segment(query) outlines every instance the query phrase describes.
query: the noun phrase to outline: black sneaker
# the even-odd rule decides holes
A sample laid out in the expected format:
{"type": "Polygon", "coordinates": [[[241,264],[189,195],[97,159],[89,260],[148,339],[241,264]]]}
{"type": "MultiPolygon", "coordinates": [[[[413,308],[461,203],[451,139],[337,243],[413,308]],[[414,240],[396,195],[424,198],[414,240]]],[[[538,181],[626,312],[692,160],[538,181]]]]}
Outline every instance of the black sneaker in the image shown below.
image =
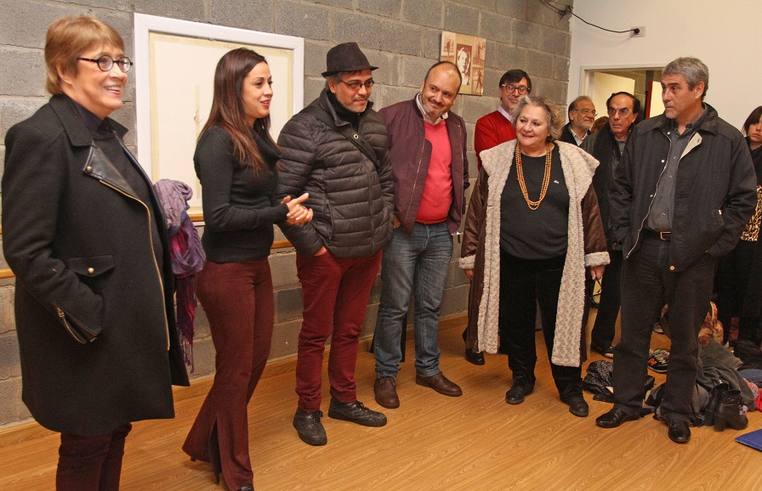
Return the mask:
{"type": "Polygon", "coordinates": [[[369,409],[363,405],[359,400],[351,403],[342,403],[335,400],[331,399],[328,416],[332,418],[353,422],[364,426],[379,427],[386,425],[387,421],[386,416],[379,412],[369,409]]]}
{"type": "Polygon", "coordinates": [[[317,446],[325,445],[327,442],[327,438],[325,430],[320,420],[323,415],[322,411],[305,411],[301,409],[297,409],[293,419],[293,425],[302,441],[310,445],[317,446]]]}
{"type": "Polygon", "coordinates": [[[650,351],[650,355],[647,364],[648,368],[658,373],[665,373],[668,371],[669,359],[670,354],[668,350],[658,348],[650,351]]]}

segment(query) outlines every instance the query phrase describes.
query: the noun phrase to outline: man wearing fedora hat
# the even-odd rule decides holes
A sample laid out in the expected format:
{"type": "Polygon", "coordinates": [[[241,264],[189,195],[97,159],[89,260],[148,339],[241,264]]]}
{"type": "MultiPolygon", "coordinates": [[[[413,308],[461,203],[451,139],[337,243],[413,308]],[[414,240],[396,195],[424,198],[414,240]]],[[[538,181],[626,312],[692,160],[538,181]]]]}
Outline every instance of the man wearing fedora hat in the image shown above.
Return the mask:
{"type": "Polygon", "coordinates": [[[282,157],[277,166],[279,181],[278,196],[310,194],[308,205],[314,212],[313,222],[301,227],[283,227],[283,231],[297,250],[297,270],[303,293],[303,320],[299,336],[296,375],[296,391],[300,399],[293,423],[301,439],[310,445],[325,445],[327,438],[321,422],[321,371],[324,348],[329,336],[331,343],[328,368],[331,398],[328,416],[367,426],[382,426],[386,424],[386,416],[366,407],[356,399],[355,369],[359,335],[364,321],[369,295],[379,271],[382,249],[391,236],[394,204],[391,169],[387,155],[387,132],[381,117],[371,109],[372,73],[377,67],[371,65],[355,42],[334,45],[327,53],[326,86],[318,98],[290,120],[281,131],[278,142],[282,157]]]}

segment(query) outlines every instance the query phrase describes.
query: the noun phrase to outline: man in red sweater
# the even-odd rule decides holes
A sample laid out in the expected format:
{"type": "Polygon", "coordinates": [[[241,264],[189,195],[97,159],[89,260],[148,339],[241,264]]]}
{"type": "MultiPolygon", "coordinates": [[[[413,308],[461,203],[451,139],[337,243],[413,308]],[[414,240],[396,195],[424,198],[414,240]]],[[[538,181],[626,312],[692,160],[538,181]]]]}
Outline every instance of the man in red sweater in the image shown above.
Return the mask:
{"type": "MultiPolygon", "coordinates": [[[[478,155],[483,151],[510,140],[517,138],[513,124],[513,112],[520,98],[531,93],[532,85],[530,77],[523,69],[512,69],[505,72],[499,81],[500,97],[500,105],[498,109],[481,117],[476,124],[474,135],[474,149],[477,155],[478,168],[481,169],[481,160],[478,155]]],[[[471,297],[469,299],[469,322],[463,333],[463,337],[466,344],[465,353],[466,360],[477,365],[481,365],[485,363],[483,354],[473,349],[476,344],[476,315],[472,313],[471,297]]]]}
{"type": "Polygon", "coordinates": [[[461,87],[461,77],[457,67],[449,62],[438,62],[429,69],[420,92],[412,99],[383,108],[380,112],[387,127],[389,152],[394,184],[394,230],[391,241],[384,250],[381,278],[382,288],[374,345],[376,365],[375,399],[381,405],[390,409],[400,406],[395,385],[401,357],[401,338],[411,295],[415,295],[415,314],[414,318],[416,383],[448,396],[462,395],[460,387],[446,378],[439,367],[438,320],[448,268],[452,255],[452,236],[457,233],[464,209],[465,189],[468,185],[468,164],[466,156],[466,127],[462,118],[450,111],[461,87]]]}

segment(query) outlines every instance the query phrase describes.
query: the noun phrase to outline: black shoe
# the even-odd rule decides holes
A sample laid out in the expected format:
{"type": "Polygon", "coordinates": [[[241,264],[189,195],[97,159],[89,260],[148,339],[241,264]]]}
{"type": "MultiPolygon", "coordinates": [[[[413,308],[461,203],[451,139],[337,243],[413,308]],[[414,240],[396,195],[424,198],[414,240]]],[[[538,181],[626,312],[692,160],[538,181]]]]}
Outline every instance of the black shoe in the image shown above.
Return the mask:
{"type": "Polygon", "coordinates": [[[320,410],[308,412],[298,408],[293,419],[293,425],[302,441],[310,445],[317,446],[325,445],[327,441],[325,430],[319,419],[324,415],[320,410]]]}
{"type": "Polygon", "coordinates": [[[485,365],[485,360],[483,352],[477,352],[469,348],[465,348],[465,359],[469,362],[475,365],[485,365]]]}
{"type": "Polygon", "coordinates": [[[613,346],[609,345],[606,348],[602,348],[601,346],[591,343],[591,350],[609,359],[613,359],[614,355],[614,350],[613,346]]]}
{"type": "Polygon", "coordinates": [[[667,420],[668,432],[669,438],[674,442],[680,444],[688,443],[690,439],[691,434],[688,421],[681,419],[667,420]]]}
{"type": "Polygon", "coordinates": [[[525,397],[533,392],[533,384],[522,382],[515,382],[506,393],[505,399],[508,404],[515,405],[520,404],[524,401],[525,397]]]}
{"type": "Polygon", "coordinates": [[[625,410],[620,407],[615,407],[596,418],[596,425],[602,428],[615,428],[628,421],[633,421],[640,418],[640,413],[633,413],[625,410]]]}
{"type": "MultiPolygon", "coordinates": [[[[474,351],[472,347],[468,347],[468,344],[465,350],[465,359],[469,362],[476,365],[484,365],[485,363],[484,355],[482,352],[478,352],[474,351]]],[[[467,329],[462,332],[463,341],[467,343],[467,329]]]]}
{"type": "Polygon", "coordinates": [[[562,397],[561,401],[568,405],[570,413],[578,417],[587,417],[589,413],[589,407],[587,403],[581,394],[575,394],[566,397],[562,397]]]}
{"type": "Polygon", "coordinates": [[[386,416],[379,412],[369,409],[363,405],[359,400],[351,403],[342,403],[335,400],[331,399],[328,416],[332,418],[353,422],[364,426],[379,427],[386,425],[387,421],[386,416]]]}
{"type": "Polygon", "coordinates": [[[238,488],[238,491],[254,491],[254,489],[253,485],[245,485],[238,488]]]}

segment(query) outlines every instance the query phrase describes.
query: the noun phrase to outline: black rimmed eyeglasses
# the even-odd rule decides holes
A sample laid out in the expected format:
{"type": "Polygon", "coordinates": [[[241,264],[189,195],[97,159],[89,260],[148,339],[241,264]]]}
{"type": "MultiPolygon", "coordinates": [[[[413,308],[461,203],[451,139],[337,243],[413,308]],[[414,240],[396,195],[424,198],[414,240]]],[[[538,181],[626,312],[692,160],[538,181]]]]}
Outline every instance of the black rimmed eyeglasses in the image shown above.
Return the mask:
{"type": "Polygon", "coordinates": [[[92,62],[96,64],[101,71],[108,72],[112,70],[114,64],[116,64],[123,73],[129,72],[133,66],[133,62],[128,57],[124,56],[115,59],[108,55],[103,55],[96,59],[82,57],[78,57],[77,60],[92,62]]]}

